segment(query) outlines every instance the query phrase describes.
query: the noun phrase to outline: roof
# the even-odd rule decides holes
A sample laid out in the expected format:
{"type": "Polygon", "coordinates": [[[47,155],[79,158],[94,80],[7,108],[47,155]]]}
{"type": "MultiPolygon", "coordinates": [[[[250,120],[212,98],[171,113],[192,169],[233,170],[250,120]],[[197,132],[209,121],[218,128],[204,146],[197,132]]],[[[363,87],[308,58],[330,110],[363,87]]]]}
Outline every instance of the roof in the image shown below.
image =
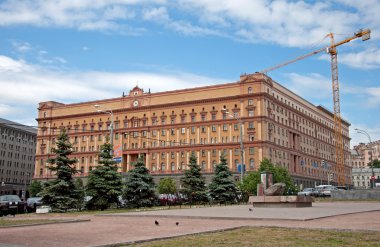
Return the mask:
{"type": "Polygon", "coordinates": [[[27,132],[31,134],[37,135],[37,128],[32,127],[18,123],[11,121],[6,119],[0,118],[0,126],[3,126],[15,129],[20,131],[27,132]]]}

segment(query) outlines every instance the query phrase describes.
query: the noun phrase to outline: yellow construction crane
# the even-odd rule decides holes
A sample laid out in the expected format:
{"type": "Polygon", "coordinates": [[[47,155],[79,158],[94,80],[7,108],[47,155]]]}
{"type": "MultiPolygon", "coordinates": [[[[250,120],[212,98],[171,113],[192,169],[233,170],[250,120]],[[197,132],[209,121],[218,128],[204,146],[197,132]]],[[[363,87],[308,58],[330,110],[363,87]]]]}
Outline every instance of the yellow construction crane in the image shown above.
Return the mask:
{"type": "Polygon", "coordinates": [[[327,34],[326,37],[330,37],[331,45],[293,59],[283,63],[263,70],[258,73],[267,73],[274,70],[316,54],[325,51],[330,54],[331,59],[332,81],[333,100],[334,110],[334,132],[335,140],[336,158],[338,181],[338,185],[345,185],[344,164],[344,150],[342,136],[342,129],[340,109],[339,83],[338,78],[338,73],[337,52],[336,47],[344,44],[361,37],[363,41],[370,39],[370,29],[361,29],[357,32],[353,36],[345,39],[335,44],[334,38],[334,34],[332,33],[327,34]]]}

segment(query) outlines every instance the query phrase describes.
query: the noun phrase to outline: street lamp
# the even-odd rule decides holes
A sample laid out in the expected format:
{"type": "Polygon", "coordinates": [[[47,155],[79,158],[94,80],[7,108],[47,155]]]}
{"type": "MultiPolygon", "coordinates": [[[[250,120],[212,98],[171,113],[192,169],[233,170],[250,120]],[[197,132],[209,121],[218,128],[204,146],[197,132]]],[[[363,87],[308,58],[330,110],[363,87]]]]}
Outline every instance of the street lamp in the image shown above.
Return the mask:
{"type": "Polygon", "coordinates": [[[101,108],[102,106],[97,104],[93,106],[99,110],[96,111],[99,113],[106,113],[110,115],[111,115],[110,133],[110,143],[112,148],[111,149],[111,155],[113,155],[113,136],[114,120],[114,115],[112,109],[108,109],[104,110],[98,109],[101,108]]]}
{"type": "Polygon", "coordinates": [[[244,153],[243,136],[243,132],[244,124],[240,117],[238,115],[234,114],[230,114],[228,110],[224,108],[221,110],[226,114],[227,114],[231,117],[237,120],[240,124],[240,141],[241,159],[241,175],[240,179],[241,183],[243,183],[244,169],[244,153]]]}
{"type": "MultiPolygon", "coordinates": [[[[355,130],[359,133],[363,134],[368,137],[369,141],[369,148],[370,152],[369,153],[370,157],[369,159],[371,163],[372,161],[372,152],[373,150],[371,146],[370,147],[371,143],[371,138],[370,136],[366,131],[355,128],[354,130],[355,130]]],[[[375,188],[375,176],[373,162],[371,165],[371,170],[372,174],[371,179],[371,188],[375,188]]]]}
{"type": "Polygon", "coordinates": [[[24,187],[23,200],[26,201],[26,197],[27,185],[27,178],[29,177],[29,173],[27,172],[26,171],[24,178],[24,187]]]}

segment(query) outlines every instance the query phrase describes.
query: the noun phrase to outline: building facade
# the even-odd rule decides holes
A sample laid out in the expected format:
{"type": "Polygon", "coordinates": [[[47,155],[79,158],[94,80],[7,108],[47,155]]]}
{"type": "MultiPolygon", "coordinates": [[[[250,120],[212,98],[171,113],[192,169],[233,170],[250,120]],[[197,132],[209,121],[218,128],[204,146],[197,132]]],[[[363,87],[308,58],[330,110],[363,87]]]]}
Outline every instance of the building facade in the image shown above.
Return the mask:
{"type": "MultiPolygon", "coordinates": [[[[96,166],[99,147],[110,133],[111,124],[113,121],[113,145],[121,148],[122,161],[119,165],[120,172],[126,172],[131,169],[131,162],[135,161],[139,155],[144,155],[146,164],[151,173],[158,176],[182,174],[187,167],[189,156],[194,152],[205,175],[212,174],[221,154],[225,154],[230,168],[238,180],[240,164],[245,164],[245,171],[257,170],[261,160],[268,158],[275,164],[286,168],[293,177],[296,184],[305,186],[326,183],[328,174],[333,174],[333,184],[337,179],[337,169],[335,164],[334,123],[333,114],[324,108],[310,103],[279,84],[264,74],[257,73],[241,76],[239,81],[225,84],[156,93],[146,92],[136,86],[128,94],[118,98],[71,104],[64,104],[52,101],[39,103],[38,122],[39,127],[36,164],[35,169],[35,179],[46,179],[53,175],[45,168],[46,160],[52,155],[49,151],[54,144],[57,133],[63,128],[67,130],[74,147],[75,155],[78,159],[77,169],[81,171],[80,176],[87,176],[88,172],[96,166]],[[242,135],[244,150],[241,161],[240,139],[242,135]],[[241,135],[239,127],[243,126],[241,135]]],[[[349,156],[349,123],[342,121],[345,161],[349,156]]],[[[344,168],[344,174],[347,184],[351,184],[351,169],[347,161],[344,168]]]]}
{"type": "Polygon", "coordinates": [[[371,183],[373,187],[373,184],[370,178],[375,177],[375,186],[380,186],[380,169],[376,168],[372,169],[368,164],[373,160],[380,159],[380,141],[375,141],[367,144],[361,143],[353,148],[351,151],[351,166],[353,167],[352,176],[353,184],[354,188],[366,189],[371,188],[371,183]]]}
{"type": "Polygon", "coordinates": [[[0,184],[1,182],[0,190],[0,194],[16,194],[24,199],[26,188],[30,183],[32,176],[33,178],[35,159],[36,149],[37,129],[29,127],[4,119],[0,118],[0,184]]]}

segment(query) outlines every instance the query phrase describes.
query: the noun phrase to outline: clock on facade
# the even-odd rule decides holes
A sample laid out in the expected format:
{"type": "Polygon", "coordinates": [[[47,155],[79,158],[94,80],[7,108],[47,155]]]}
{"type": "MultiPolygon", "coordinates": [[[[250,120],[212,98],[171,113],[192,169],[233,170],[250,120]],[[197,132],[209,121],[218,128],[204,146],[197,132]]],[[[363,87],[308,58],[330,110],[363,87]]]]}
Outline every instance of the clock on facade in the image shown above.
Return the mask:
{"type": "Polygon", "coordinates": [[[136,107],[140,104],[139,103],[136,99],[134,102],[133,100],[133,106],[136,107]]]}

